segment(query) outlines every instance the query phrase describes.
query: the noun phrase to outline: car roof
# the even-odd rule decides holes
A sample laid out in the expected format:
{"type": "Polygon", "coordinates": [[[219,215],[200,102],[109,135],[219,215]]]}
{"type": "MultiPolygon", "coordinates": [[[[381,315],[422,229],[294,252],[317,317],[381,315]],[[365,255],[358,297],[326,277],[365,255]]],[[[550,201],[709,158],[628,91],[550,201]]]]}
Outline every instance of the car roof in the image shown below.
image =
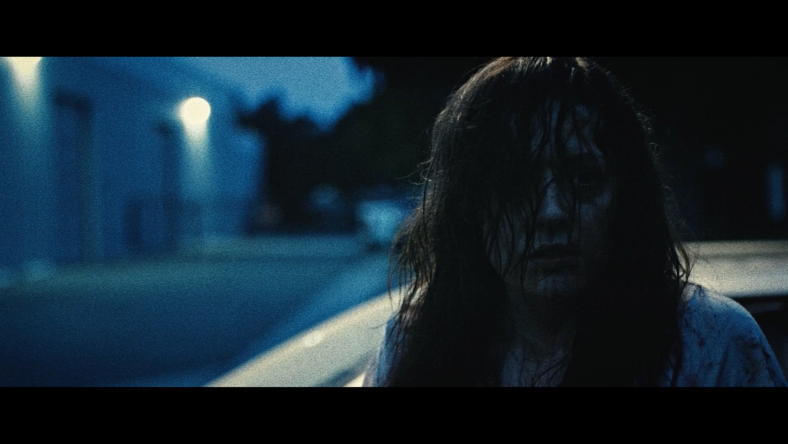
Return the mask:
{"type": "Polygon", "coordinates": [[[385,332],[385,326],[393,311],[399,292],[395,290],[391,296],[387,293],[379,296],[326,321],[311,329],[296,336],[275,348],[244,364],[212,382],[207,386],[222,387],[254,386],[259,387],[274,387],[343,386],[363,373],[367,364],[382,342],[385,332]]]}
{"type": "Polygon", "coordinates": [[[788,241],[729,241],[725,242],[691,242],[686,245],[691,254],[696,258],[689,280],[729,297],[737,299],[776,296],[788,296],[788,241]]]}

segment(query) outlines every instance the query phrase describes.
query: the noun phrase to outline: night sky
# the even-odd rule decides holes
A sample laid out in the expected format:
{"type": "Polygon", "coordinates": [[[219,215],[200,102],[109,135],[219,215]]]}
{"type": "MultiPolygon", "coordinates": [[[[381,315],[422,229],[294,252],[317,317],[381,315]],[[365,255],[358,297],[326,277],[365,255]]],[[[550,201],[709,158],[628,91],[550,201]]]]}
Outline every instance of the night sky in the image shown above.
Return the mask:
{"type": "Polygon", "coordinates": [[[204,71],[234,86],[241,91],[249,107],[255,107],[273,96],[278,96],[282,105],[282,110],[289,119],[306,115],[322,127],[327,127],[333,124],[355,104],[369,100],[374,89],[374,79],[371,71],[359,70],[350,57],[182,57],[183,61],[204,71]]]}

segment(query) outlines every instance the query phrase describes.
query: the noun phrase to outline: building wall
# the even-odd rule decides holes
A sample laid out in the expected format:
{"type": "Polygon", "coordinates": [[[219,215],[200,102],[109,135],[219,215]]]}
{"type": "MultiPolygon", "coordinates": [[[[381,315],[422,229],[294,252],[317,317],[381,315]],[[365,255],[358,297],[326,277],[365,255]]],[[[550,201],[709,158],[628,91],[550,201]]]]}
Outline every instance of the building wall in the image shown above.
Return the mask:
{"type": "Polygon", "coordinates": [[[259,146],[235,124],[241,101],[235,91],[174,60],[165,58],[43,58],[38,65],[38,85],[32,89],[37,93],[22,96],[9,61],[0,61],[0,176],[2,221],[0,225],[0,267],[28,267],[37,263],[64,263],[100,260],[171,250],[184,241],[214,236],[241,236],[246,202],[250,202],[256,192],[259,146]],[[208,100],[212,110],[204,137],[200,141],[190,137],[178,115],[179,103],[194,95],[208,100]]]}
{"type": "Polygon", "coordinates": [[[55,185],[52,181],[53,163],[48,122],[48,107],[41,104],[47,102],[41,91],[40,84],[44,82],[43,75],[21,84],[7,62],[3,59],[0,78],[0,187],[2,191],[0,227],[0,266],[28,264],[51,255],[51,247],[55,242],[53,218],[54,193],[55,185]]]}

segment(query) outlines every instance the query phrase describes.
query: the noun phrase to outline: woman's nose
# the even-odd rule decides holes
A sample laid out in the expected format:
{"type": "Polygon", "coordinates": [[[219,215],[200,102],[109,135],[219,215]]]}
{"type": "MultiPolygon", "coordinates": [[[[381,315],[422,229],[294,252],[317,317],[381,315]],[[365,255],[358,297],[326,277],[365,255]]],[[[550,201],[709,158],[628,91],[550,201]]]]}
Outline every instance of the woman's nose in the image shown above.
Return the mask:
{"type": "Polygon", "coordinates": [[[559,228],[564,225],[568,226],[569,218],[568,205],[569,207],[569,200],[553,176],[551,176],[546,183],[538,215],[537,222],[542,225],[547,225],[555,228],[559,228]]]}

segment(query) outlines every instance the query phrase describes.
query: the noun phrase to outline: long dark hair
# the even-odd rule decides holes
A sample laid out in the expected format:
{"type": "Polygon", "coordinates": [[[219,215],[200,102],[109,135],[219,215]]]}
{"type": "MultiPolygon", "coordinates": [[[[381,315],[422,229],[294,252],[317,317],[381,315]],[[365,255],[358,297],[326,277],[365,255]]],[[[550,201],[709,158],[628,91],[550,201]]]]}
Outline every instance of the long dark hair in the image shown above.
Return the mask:
{"type": "Polygon", "coordinates": [[[532,175],[535,155],[553,132],[559,151],[562,125],[585,119],[617,185],[612,204],[610,254],[604,273],[584,293],[579,323],[561,385],[658,385],[667,364],[681,365],[670,357],[679,355],[678,301],[689,276],[690,261],[675,232],[653,144],[647,140],[650,132],[647,120],[611,75],[587,58],[500,58],[483,67],[452,95],[434,124],[430,157],[422,169],[422,202],[405,223],[397,239],[398,251],[392,275],[407,290],[388,338],[394,359],[383,386],[477,386],[500,385],[509,302],[503,277],[491,261],[492,252],[508,249],[518,255],[507,267],[528,267],[524,256],[534,241],[533,217],[540,204],[540,195],[532,175]],[[512,230],[518,220],[525,224],[526,251],[516,251],[517,245],[499,245],[500,231],[512,230]],[[576,115],[581,108],[589,111],[585,117],[576,115]]]}

